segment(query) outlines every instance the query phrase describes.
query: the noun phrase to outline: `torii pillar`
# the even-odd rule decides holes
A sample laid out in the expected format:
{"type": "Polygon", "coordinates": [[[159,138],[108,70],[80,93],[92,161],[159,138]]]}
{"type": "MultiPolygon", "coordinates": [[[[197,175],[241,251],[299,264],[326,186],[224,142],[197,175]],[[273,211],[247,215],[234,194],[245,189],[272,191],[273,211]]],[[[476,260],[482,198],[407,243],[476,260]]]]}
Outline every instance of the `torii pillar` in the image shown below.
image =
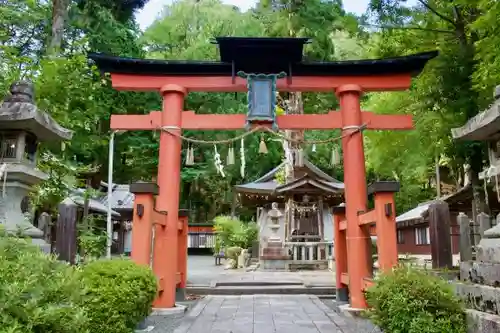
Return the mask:
{"type": "Polygon", "coordinates": [[[363,278],[370,277],[371,273],[370,242],[370,234],[366,227],[358,226],[358,212],[367,210],[367,192],[365,160],[362,131],[358,130],[363,124],[360,106],[360,98],[362,94],[362,89],[359,85],[347,84],[337,88],[336,93],[340,103],[340,111],[342,119],[342,145],[344,165],[344,175],[345,215],[347,222],[346,240],[347,244],[347,264],[349,275],[349,286],[351,307],[360,309],[367,307],[363,291],[363,278]]]}

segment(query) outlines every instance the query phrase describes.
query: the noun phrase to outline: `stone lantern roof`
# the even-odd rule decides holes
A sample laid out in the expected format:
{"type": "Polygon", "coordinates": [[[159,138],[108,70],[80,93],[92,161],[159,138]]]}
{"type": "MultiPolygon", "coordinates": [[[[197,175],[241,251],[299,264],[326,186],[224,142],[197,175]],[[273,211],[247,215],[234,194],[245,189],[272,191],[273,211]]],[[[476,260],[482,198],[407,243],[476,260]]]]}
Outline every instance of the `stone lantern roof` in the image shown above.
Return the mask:
{"type": "Polygon", "coordinates": [[[10,94],[7,95],[0,106],[0,130],[18,130],[30,132],[36,136],[39,141],[53,141],[70,140],[73,132],[61,126],[48,114],[38,109],[34,102],[34,85],[30,82],[24,81],[20,81],[12,84],[10,88],[10,94]]]}
{"type": "Polygon", "coordinates": [[[495,88],[493,96],[494,100],[491,106],[487,109],[468,120],[462,127],[452,129],[451,131],[453,139],[467,141],[478,141],[497,140],[500,136],[500,85],[495,88]]]}

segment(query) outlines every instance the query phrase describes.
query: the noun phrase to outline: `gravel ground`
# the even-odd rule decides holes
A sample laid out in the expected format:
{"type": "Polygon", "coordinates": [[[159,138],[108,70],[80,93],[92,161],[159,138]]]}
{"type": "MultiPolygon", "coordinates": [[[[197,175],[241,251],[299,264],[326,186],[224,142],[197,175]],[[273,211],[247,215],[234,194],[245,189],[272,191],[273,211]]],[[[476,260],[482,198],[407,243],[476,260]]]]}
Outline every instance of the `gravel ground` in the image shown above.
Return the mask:
{"type": "Polygon", "coordinates": [[[382,333],[382,331],[368,320],[364,318],[347,315],[341,312],[338,306],[342,304],[337,303],[335,299],[321,299],[322,302],[331,309],[342,316],[349,325],[347,326],[354,328],[356,333],[382,333]]]}

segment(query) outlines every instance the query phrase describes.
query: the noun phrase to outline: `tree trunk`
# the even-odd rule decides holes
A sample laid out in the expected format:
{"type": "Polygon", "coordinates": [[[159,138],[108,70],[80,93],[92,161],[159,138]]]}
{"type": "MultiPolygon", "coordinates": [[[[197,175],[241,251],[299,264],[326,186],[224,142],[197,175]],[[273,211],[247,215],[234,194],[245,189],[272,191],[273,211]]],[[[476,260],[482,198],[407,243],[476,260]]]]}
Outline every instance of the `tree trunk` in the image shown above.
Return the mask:
{"type": "Polygon", "coordinates": [[[52,0],[53,9],[52,10],[52,19],[51,36],[48,48],[48,55],[54,55],[58,54],[61,48],[67,15],[70,1],[68,0],[52,0]]]}
{"type": "MultiPolygon", "coordinates": [[[[460,44],[462,54],[468,79],[466,90],[471,102],[466,110],[466,114],[468,119],[475,116],[478,112],[478,97],[477,92],[473,89],[472,76],[474,71],[475,61],[474,59],[475,51],[474,43],[478,40],[476,35],[468,36],[466,29],[467,23],[460,6],[455,6],[453,11],[455,23],[455,34],[460,44]]],[[[472,201],[473,220],[475,221],[478,214],[482,212],[488,213],[488,210],[485,194],[478,175],[482,170],[483,150],[481,145],[475,144],[471,148],[471,150],[467,157],[470,167],[470,173],[469,173],[473,196],[472,201]]]]}

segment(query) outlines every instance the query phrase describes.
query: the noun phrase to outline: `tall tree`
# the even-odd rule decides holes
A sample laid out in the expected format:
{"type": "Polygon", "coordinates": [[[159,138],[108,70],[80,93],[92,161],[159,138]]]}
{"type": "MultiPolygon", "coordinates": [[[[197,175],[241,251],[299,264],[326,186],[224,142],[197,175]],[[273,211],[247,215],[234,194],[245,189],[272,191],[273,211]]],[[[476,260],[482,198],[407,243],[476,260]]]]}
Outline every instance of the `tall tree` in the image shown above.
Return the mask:
{"type": "MultiPolygon", "coordinates": [[[[476,144],[455,144],[450,139],[450,128],[462,125],[465,120],[477,114],[481,104],[479,97],[473,86],[473,77],[475,66],[475,45],[478,40],[478,36],[475,31],[470,29],[469,22],[474,22],[481,12],[475,1],[454,1],[418,0],[416,7],[405,7],[405,1],[389,0],[372,0],[370,6],[371,18],[381,30],[375,40],[375,53],[383,56],[400,54],[437,48],[441,53],[439,57],[429,65],[425,73],[417,81],[411,91],[414,97],[403,95],[407,101],[403,103],[407,108],[406,112],[416,112],[417,126],[419,122],[428,126],[417,132],[422,138],[433,138],[435,151],[422,157],[421,170],[428,172],[436,153],[449,156],[450,166],[457,174],[465,160],[471,167],[471,175],[476,213],[486,210],[484,196],[478,176],[483,167],[483,146],[476,144]]],[[[387,141],[381,145],[388,145],[387,141]]]]}

